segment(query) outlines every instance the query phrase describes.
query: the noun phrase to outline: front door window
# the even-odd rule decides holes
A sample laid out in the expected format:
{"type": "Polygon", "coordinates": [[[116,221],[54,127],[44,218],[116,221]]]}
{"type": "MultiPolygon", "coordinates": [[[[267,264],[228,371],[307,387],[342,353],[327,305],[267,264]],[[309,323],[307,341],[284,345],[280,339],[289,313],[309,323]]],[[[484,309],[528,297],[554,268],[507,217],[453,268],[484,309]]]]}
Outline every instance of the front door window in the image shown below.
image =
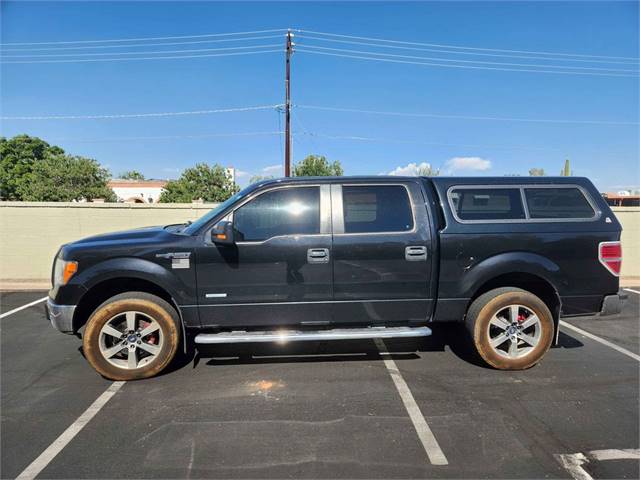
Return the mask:
{"type": "Polygon", "coordinates": [[[241,207],[234,212],[234,227],[236,240],[242,242],[261,242],[274,237],[290,235],[307,235],[320,233],[320,191],[318,186],[307,187],[285,188],[269,191],[257,197],[241,207]]]}

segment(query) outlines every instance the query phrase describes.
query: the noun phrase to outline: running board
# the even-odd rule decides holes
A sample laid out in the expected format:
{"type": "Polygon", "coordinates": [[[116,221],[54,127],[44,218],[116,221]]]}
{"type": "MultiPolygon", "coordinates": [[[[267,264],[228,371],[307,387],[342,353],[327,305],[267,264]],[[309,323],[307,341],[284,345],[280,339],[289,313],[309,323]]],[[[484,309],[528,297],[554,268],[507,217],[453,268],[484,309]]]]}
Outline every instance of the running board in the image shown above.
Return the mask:
{"type": "Polygon", "coordinates": [[[273,342],[287,343],[293,341],[317,341],[384,338],[406,338],[431,336],[432,330],[427,327],[369,327],[367,328],[353,328],[307,331],[280,330],[266,331],[236,331],[217,333],[200,333],[195,338],[195,343],[200,344],[252,343],[273,342]]]}

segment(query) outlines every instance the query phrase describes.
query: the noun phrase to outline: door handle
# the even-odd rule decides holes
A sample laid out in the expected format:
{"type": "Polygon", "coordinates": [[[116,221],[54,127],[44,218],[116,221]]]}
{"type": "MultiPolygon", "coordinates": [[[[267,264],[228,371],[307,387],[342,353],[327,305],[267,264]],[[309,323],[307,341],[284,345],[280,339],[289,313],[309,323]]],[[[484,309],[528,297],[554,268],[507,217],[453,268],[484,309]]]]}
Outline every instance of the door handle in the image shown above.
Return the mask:
{"type": "Polygon", "coordinates": [[[405,248],[405,260],[410,261],[425,261],[427,258],[427,246],[409,246],[405,248]]]}
{"type": "Polygon", "coordinates": [[[323,263],[329,263],[329,248],[313,248],[307,250],[307,259],[308,263],[316,264],[323,263]]]}

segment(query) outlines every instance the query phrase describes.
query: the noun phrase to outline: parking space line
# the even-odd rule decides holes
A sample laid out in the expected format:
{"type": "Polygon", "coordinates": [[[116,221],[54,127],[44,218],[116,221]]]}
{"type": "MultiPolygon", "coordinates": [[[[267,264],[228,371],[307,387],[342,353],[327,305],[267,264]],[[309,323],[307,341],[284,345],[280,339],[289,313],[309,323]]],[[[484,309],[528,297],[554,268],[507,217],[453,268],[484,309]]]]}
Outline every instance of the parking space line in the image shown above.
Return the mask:
{"type": "Polygon", "coordinates": [[[22,310],[38,304],[46,300],[47,300],[48,296],[43,298],[39,299],[24,305],[16,308],[7,312],[0,314],[0,319],[4,318],[12,314],[22,310]]]}
{"type": "Polygon", "coordinates": [[[385,344],[382,339],[375,339],[375,343],[383,357],[384,363],[395,385],[423,446],[432,465],[448,465],[448,462],[433,433],[427,423],[408,386],[402,376],[395,362],[390,356],[385,344]]]}
{"type": "Polygon", "coordinates": [[[555,455],[560,464],[564,467],[574,480],[593,480],[593,477],[581,466],[588,461],[585,455],[581,453],[576,454],[561,454],[555,455]]]}
{"type": "Polygon", "coordinates": [[[595,450],[588,453],[588,455],[597,460],[603,461],[606,460],[613,460],[636,459],[640,459],[640,449],[606,449],[604,450],[595,450]]]}
{"type": "Polygon", "coordinates": [[[609,341],[588,332],[566,322],[561,320],[560,323],[561,326],[571,329],[584,336],[611,348],[639,362],[640,362],[640,356],[632,352],[609,341]]]}
{"type": "Polygon", "coordinates": [[[88,423],[125,383],[124,381],[118,381],[111,384],[76,420],[73,424],[72,424],[16,478],[21,480],[30,479],[34,479],[63,449],[88,423]]]}
{"type": "Polygon", "coordinates": [[[623,290],[627,291],[640,295],[640,291],[639,291],[632,289],[628,288],[624,288],[623,290]]]}
{"type": "Polygon", "coordinates": [[[587,472],[583,466],[593,460],[601,461],[612,460],[631,460],[640,459],[640,449],[607,449],[605,450],[594,450],[586,453],[564,454],[554,455],[560,463],[575,480],[593,480],[593,477],[587,472]]]}

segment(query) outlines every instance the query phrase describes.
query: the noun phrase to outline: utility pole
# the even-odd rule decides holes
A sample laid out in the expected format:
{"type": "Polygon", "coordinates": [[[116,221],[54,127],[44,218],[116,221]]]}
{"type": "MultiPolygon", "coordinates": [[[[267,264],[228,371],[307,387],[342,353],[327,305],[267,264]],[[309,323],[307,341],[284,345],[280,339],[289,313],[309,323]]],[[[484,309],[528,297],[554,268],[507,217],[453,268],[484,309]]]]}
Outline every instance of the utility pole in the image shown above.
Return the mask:
{"type": "Polygon", "coordinates": [[[290,78],[290,62],[293,51],[292,35],[291,30],[288,30],[286,37],[286,56],[285,79],[285,126],[284,171],[285,177],[291,177],[291,132],[290,119],[291,115],[290,78]]]}

